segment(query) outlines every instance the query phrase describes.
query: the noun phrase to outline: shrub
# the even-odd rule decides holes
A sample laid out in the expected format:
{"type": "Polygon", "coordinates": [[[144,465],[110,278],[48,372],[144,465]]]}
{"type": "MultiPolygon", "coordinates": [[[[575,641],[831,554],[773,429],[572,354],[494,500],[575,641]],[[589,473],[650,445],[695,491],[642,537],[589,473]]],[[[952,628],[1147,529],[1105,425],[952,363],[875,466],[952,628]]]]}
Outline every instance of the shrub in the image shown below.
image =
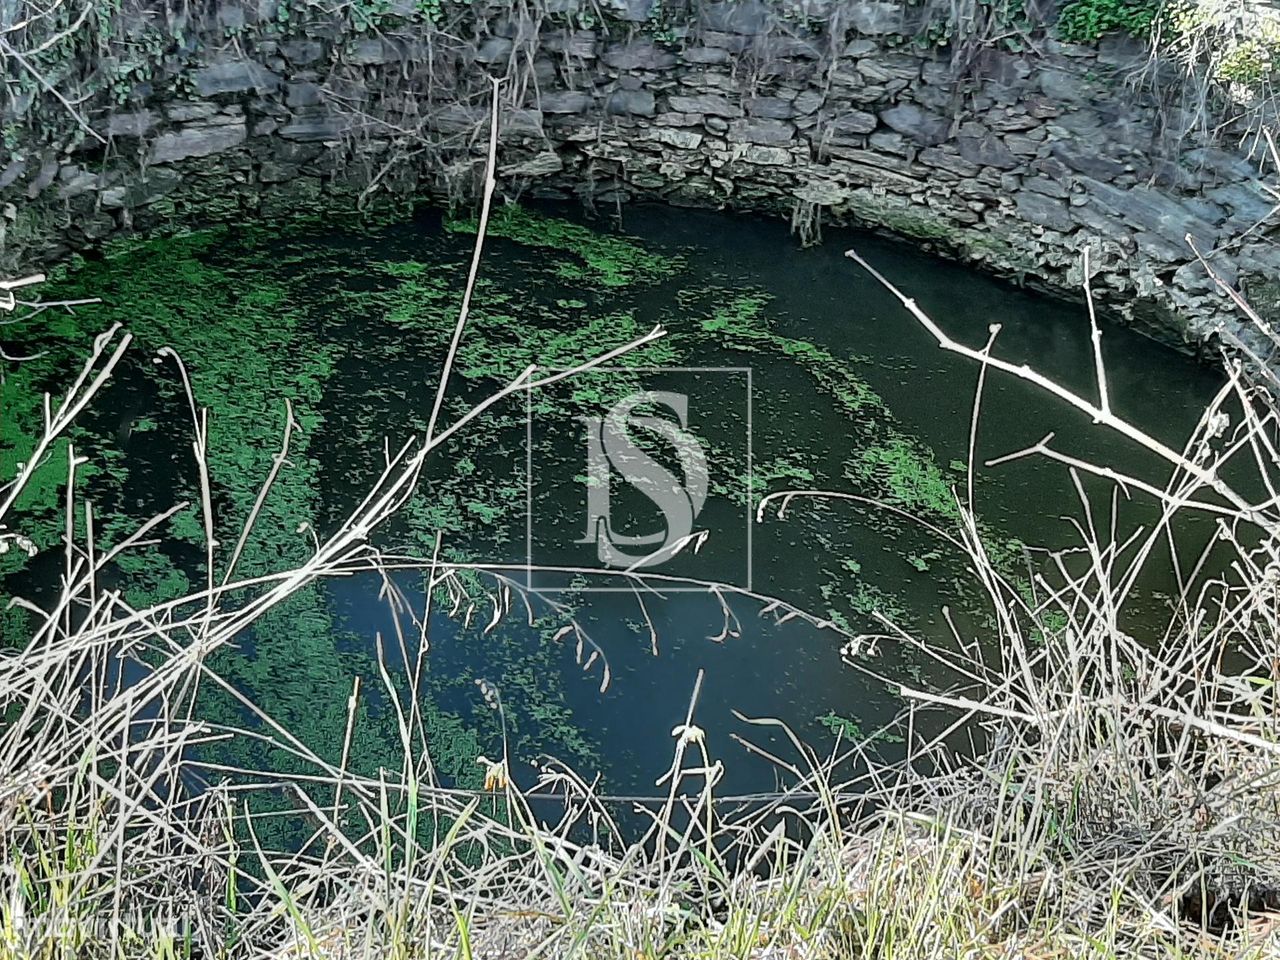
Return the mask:
{"type": "Polygon", "coordinates": [[[1149,37],[1160,13],[1162,4],[1156,0],[1073,0],[1062,9],[1057,26],[1060,37],[1068,42],[1079,43],[1092,43],[1109,33],[1121,31],[1138,38],[1149,37]]]}

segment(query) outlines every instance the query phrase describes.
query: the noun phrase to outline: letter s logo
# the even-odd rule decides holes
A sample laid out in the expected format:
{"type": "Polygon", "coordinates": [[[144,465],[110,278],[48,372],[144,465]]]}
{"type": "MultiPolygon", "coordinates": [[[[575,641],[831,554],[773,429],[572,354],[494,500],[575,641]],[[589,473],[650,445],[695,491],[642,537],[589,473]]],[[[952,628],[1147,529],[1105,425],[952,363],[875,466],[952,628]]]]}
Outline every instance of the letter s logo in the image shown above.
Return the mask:
{"type": "Polygon", "coordinates": [[[688,431],[688,396],[667,391],[641,391],[624,398],[603,417],[580,417],[587,428],[588,502],[586,533],[579,543],[596,543],[598,559],[607,566],[629,568],[653,566],[669,558],[674,550],[693,533],[693,522],[703,508],[708,491],[708,468],[701,442],[688,431]],[[666,530],[649,534],[627,535],[614,532],[611,523],[611,467],[629,484],[656,505],[663,515],[666,530]],[[677,454],[683,476],[679,479],[634,443],[627,427],[639,427],[670,442],[677,454]],[[679,423],[657,417],[635,414],[635,409],[644,404],[666,407],[674,413],[679,423]],[[655,546],[646,553],[630,554],[619,548],[655,546]]]}

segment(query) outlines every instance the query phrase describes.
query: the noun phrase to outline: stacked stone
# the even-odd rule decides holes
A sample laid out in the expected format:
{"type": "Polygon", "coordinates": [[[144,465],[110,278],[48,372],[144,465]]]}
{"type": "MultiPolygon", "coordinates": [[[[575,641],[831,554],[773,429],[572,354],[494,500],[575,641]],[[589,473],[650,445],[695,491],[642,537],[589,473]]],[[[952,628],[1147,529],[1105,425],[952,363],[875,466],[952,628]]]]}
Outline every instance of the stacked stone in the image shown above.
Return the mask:
{"type": "Polygon", "coordinates": [[[472,170],[485,141],[487,75],[509,75],[522,100],[503,109],[502,175],[510,189],[608,203],[648,200],[815,217],[887,230],[1044,288],[1079,293],[1081,252],[1090,248],[1095,291],[1148,331],[1172,344],[1202,346],[1224,328],[1251,340],[1185,242],[1189,235],[1229,282],[1243,282],[1263,314],[1279,315],[1280,253],[1267,235],[1273,205],[1253,159],[1219,143],[1171,142],[1157,109],[1124,85],[1123,77],[1147,55],[1136,45],[1108,40],[1095,50],[1046,40],[1035,55],[987,51],[963,79],[936,52],[901,42],[912,30],[900,4],[883,0],[738,1],[705,3],[687,22],[654,24],[655,0],[610,0],[615,20],[586,29],[574,18],[574,0],[542,0],[541,20],[513,21],[508,3],[477,9],[472,42],[443,46],[421,25],[390,26],[380,35],[354,34],[323,20],[277,36],[264,1],[247,14],[242,6],[218,11],[217,24],[238,16],[237,44],[153,72],[168,79],[136,91],[126,107],[90,107],[93,126],[111,144],[104,160],[57,148],[17,150],[0,162],[0,202],[8,200],[7,259],[43,260],[123,230],[205,218],[284,215],[307,206],[349,205],[381,169],[399,170],[379,185],[418,193],[457,188],[447,171],[472,170]],[[426,87],[408,80],[429,60],[432,82],[426,87]],[[413,159],[388,164],[399,150],[413,159]]]}

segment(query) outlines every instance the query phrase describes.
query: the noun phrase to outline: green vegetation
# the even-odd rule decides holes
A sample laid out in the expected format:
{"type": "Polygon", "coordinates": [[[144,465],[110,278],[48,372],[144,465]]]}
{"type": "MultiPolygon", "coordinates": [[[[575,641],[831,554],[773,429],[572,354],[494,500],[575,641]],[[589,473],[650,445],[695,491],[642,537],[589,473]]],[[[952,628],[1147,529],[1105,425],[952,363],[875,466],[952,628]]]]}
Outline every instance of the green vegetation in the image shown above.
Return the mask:
{"type": "Polygon", "coordinates": [[[1246,5],[1243,9],[1234,4],[1204,0],[1193,2],[1185,1],[1171,5],[1168,13],[1167,44],[1171,52],[1183,62],[1203,64],[1211,79],[1247,97],[1268,94],[1280,66],[1280,12],[1267,4],[1246,5]]]}
{"type": "Polygon", "coordinates": [[[1185,81],[1194,85],[1209,84],[1211,93],[1255,110],[1258,118],[1265,117],[1273,83],[1280,65],[1280,14],[1267,4],[1241,5],[1220,0],[1073,0],[1063,6],[1056,27],[1060,38],[1075,43],[1094,43],[1109,33],[1121,33],[1151,42],[1153,53],[1178,65],[1183,71],[1185,81]]]}
{"type": "Polygon", "coordinates": [[[871,487],[878,487],[885,492],[884,500],[921,516],[959,520],[959,515],[951,485],[934,462],[921,456],[919,448],[903,436],[893,436],[884,442],[859,451],[850,471],[852,477],[871,487]]]}
{"type": "Polygon", "coordinates": [[[1143,40],[1149,36],[1164,6],[1163,0],[1073,0],[1062,7],[1057,26],[1059,35],[1065,40],[1076,43],[1092,43],[1109,33],[1120,31],[1143,40]]]}
{"type": "MultiPolygon", "coordinates": [[[[96,332],[117,321],[136,337],[132,358],[88,418],[36,474],[18,506],[23,525],[43,552],[59,546],[68,442],[98,468],[79,471],[77,489],[94,500],[99,547],[109,550],[148,515],[185,502],[157,531],[164,543],[132,547],[112,565],[129,605],[141,610],[184,596],[207,578],[198,463],[178,438],[191,416],[174,360],[148,361],[169,346],[183,358],[196,405],[208,408],[207,466],[214,508],[215,581],[252,510],[257,520],[242,547],[234,575],[248,579],[308,559],[315,536],[343,520],[356,492],[376,480],[384,432],[424,431],[428,388],[456,315],[471,223],[451,219],[440,242],[382,245],[388,254],[355,271],[344,263],[356,235],[334,246],[302,222],[283,234],[242,227],[113,244],[104,260],[74,265],[47,295],[101,297],[104,305],[13,330],[18,342],[41,343],[42,358],[19,368],[4,386],[10,415],[0,427],[0,461],[9,469],[26,456],[40,424],[39,388],[56,385],[96,332]],[[284,434],[287,402],[294,422],[287,463],[257,503],[284,434]]],[[[475,395],[505,384],[533,362],[545,369],[572,366],[606,345],[637,337],[654,321],[640,322],[641,291],[682,280],[688,270],[680,257],[647,249],[632,239],[507,206],[495,213],[490,253],[455,368],[456,388],[444,419],[460,416],[475,395]]],[[[929,450],[897,429],[887,408],[850,361],[775,331],[763,292],[687,286],[677,291],[668,337],[618,360],[618,367],[702,364],[712,348],[721,364],[742,364],[758,353],[785,359],[856,426],[842,446],[856,454],[843,469],[793,449],[785,433],[765,429],[756,443],[788,452],[761,459],[751,477],[751,501],[778,489],[855,481],[864,492],[944,522],[956,516],[943,488],[922,496],[921,478],[939,478],[929,450]]],[[[482,773],[475,756],[501,754],[504,728],[513,758],[524,761],[548,751],[585,766],[599,763],[599,745],[571,717],[559,616],[542,609],[528,630],[468,628],[434,643],[419,693],[435,771],[448,782],[478,787],[482,773]],[[504,715],[476,704],[476,683],[501,676],[504,715]]],[[[381,674],[361,615],[317,583],[260,616],[246,644],[221,649],[209,666],[295,734],[325,763],[340,759],[352,684],[377,685],[381,674]]],[[[422,556],[440,533],[442,559],[463,562],[481,556],[522,555],[524,496],[522,402],[495,408],[449,446],[447,471],[433,467],[378,542],[385,549],[422,556]]],[[[907,618],[892,575],[835,567],[812,596],[847,631],[876,613],[907,618]]],[[[355,769],[365,774],[402,765],[393,712],[376,698],[360,700],[350,727],[355,769]]],[[[571,422],[638,388],[638,378],[616,374],[578,377],[572,390],[533,398],[533,414],[571,422]]],[[[211,761],[305,774],[316,762],[241,738],[206,751],[211,761]]],[[[713,449],[715,493],[747,506],[741,452],[713,449]]],[[[227,727],[244,721],[243,707],[212,685],[204,685],[199,714],[227,727]]],[[[477,598],[487,591],[483,578],[467,573],[458,580],[477,598]]],[[[0,557],[11,575],[28,561],[23,551],[0,557]]],[[[15,637],[25,632],[17,610],[5,613],[15,637]]]]}
{"type": "MultiPolygon", "coordinates": [[[[110,567],[128,607],[82,571],[62,587],[75,621],[55,617],[40,644],[0,659],[6,725],[0,731],[6,869],[0,882],[0,950],[6,958],[473,957],[516,955],[658,958],[1050,956],[1195,956],[1210,937],[1216,954],[1269,956],[1253,905],[1280,861],[1274,794],[1277,720],[1273,630],[1280,518],[1225,485],[1197,488],[1202,464],[1171,456],[1182,509],[1237,510],[1219,544],[1239,578],[1206,591],[1195,573],[1170,600],[1169,643],[1146,648],[1124,632],[1136,569],[1181,528],[1158,524],[1124,546],[1094,543],[1064,589],[1039,599],[977,543],[967,556],[993,615],[948,643],[935,630],[905,635],[945,671],[894,670],[869,654],[888,617],[909,626],[892,593],[870,580],[871,554],[847,555],[831,511],[812,524],[813,584],[850,640],[843,662],[903,691],[903,714],[870,737],[837,709],[813,720],[856,757],[859,782],[761,719],[752,732],[774,738],[781,789],[736,818],[720,787],[726,763],[700,725],[698,698],[673,733],[672,796],[651,801],[627,823],[594,785],[535,755],[548,744],[595,769],[598,746],[568,713],[559,645],[573,607],[537,614],[465,565],[469,557],[501,555],[522,490],[519,411],[494,407],[423,466],[385,469],[377,441],[423,432],[468,257],[467,244],[388,240],[387,257],[352,271],[350,236],[335,244],[300,229],[271,241],[247,228],[138,243],[60,277],[53,295],[103,295],[104,306],[13,325],[14,345],[49,348],[7,381],[0,452],[9,471],[35,448],[41,387],[59,387],[104,323],[128,322],[137,349],[66,441],[98,467],[80,472],[75,495],[93,501],[97,550],[121,543],[132,522],[202,496],[207,462],[215,569],[205,569],[204,514],[186,507],[110,567]],[[420,577],[439,531],[444,579],[426,591],[467,625],[384,632],[371,651],[365,625],[345,623],[339,589],[353,574],[420,577]],[[208,409],[208,440],[191,448],[168,432],[191,414],[171,346],[182,355],[196,405],[208,409]],[[295,425],[280,476],[261,494],[284,434],[286,399],[295,425]],[[234,572],[242,582],[207,603],[189,592],[234,572]],[[220,680],[268,710],[278,727],[240,709],[220,680]],[[533,758],[549,797],[522,786],[518,764],[533,758]],[[400,491],[403,502],[360,508],[372,487],[400,491]],[[419,639],[432,643],[422,677],[409,665],[419,639]],[[901,761],[880,757],[899,737],[910,747],[901,761]],[[118,684],[119,652],[140,678],[118,684]],[[236,571],[228,558],[246,528],[236,571]]],[[[758,433],[765,453],[753,495],[841,481],[939,526],[966,520],[928,449],[904,432],[852,361],[780,332],[762,291],[686,286],[663,317],[672,335],[624,359],[617,380],[589,375],[537,409],[559,427],[637,383],[638,366],[769,356],[804,383],[803,404],[779,402],[758,433]],[[836,411],[849,445],[793,442],[814,402],[836,411]]],[[[531,362],[569,365],[648,328],[640,319],[684,277],[677,264],[619,238],[608,244],[526,211],[493,246],[520,270],[486,269],[442,421],[449,424],[531,362]]],[[[4,523],[57,550],[68,446],[41,467],[4,523]]],[[[896,512],[872,511],[906,575],[941,575],[942,551],[906,541],[896,512]]],[[[6,568],[6,587],[38,573],[31,564],[6,568]]],[[[1260,489],[1275,488],[1274,466],[1259,456],[1260,489]]],[[[75,503],[71,523],[77,547],[89,536],[75,503]]]]}
{"type": "MultiPolygon", "coordinates": [[[[913,41],[920,46],[962,48],[976,40],[996,44],[1009,51],[1019,52],[1025,49],[1025,40],[1033,27],[1025,0],[969,0],[965,3],[934,3],[929,0],[911,0],[910,5],[922,8],[924,13],[922,28],[913,41]]],[[[891,35],[884,40],[891,45],[908,40],[891,35]]]]}
{"type": "MultiPolygon", "coordinates": [[[[561,262],[555,273],[566,281],[596,282],[606,287],[624,287],[634,283],[649,283],[673,276],[679,268],[679,262],[648,251],[632,240],[599,232],[583,225],[538,215],[519,205],[511,204],[498,208],[488,224],[487,236],[507,238],[530,248],[542,248],[571,254],[581,262],[561,262]]],[[[448,231],[474,234],[477,228],[476,219],[446,221],[445,227],[448,231]]]]}

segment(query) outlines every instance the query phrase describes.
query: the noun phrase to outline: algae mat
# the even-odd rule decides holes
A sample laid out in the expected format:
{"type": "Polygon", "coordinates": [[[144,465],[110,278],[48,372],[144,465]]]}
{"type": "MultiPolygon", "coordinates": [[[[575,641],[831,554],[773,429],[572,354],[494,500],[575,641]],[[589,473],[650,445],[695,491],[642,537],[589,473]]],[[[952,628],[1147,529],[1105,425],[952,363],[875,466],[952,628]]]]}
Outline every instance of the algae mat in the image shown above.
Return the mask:
{"type": "MultiPolygon", "coordinates": [[[[965,464],[939,457],[900,420],[873,383],[886,364],[804,334],[762,278],[713,260],[689,238],[636,237],[511,205],[497,212],[441,422],[450,422],[534,363],[549,369],[571,367],[662,325],[668,334],[596,372],[496,406],[432,457],[418,489],[376,541],[391,556],[440,556],[459,562],[525,563],[532,547],[560,566],[589,563],[594,550],[581,514],[591,488],[582,426],[637,390],[681,393],[700,427],[708,480],[698,518],[711,534],[697,555],[685,550],[669,573],[740,583],[812,611],[835,629],[758,617],[760,602],[673,591],[593,593],[581,574],[541,583],[518,613],[490,630],[486,612],[448,616],[446,595],[431,618],[420,703],[435,768],[448,783],[479,787],[484,775],[476,757],[509,754],[527,783],[547,756],[606,774],[611,787],[638,789],[666,768],[672,722],[682,720],[695,673],[705,668],[704,719],[716,752],[736,751],[731,783],[750,790],[772,782],[776,771],[731,743],[732,709],[780,716],[813,741],[874,729],[897,712],[892,692],[841,663],[844,636],[884,632],[877,614],[935,633],[942,604],[977,607],[957,561],[925,527],[887,510],[814,502],[790,522],[753,525],[753,507],[771,491],[815,487],[866,495],[948,530],[957,518],[953,489],[965,464]],[[576,621],[601,655],[586,671],[565,624],[576,621]],[[720,370],[750,371],[750,377],[711,382],[720,370]],[[600,692],[606,662],[613,682],[600,692]]],[[[77,473],[78,493],[94,502],[98,549],[107,549],[152,515],[200,498],[189,411],[175,351],[208,418],[217,577],[247,517],[257,516],[236,568],[237,577],[263,575],[304,559],[359,501],[383,468],[386,451],[425,431],[465,279],[476,224],[429,214],[410,222],[339,232],[311,222],[280,229],[229,227],[123,245],[62,272],[45,297],[100,297],[102,305],[43,315],[5,334],[14,349],[40,355],[9,370],[0,393],[0,472],[8,475],[30,454],[44,390],[64,386],[96,334],[118,321],[136,337],[123,368],[25,493],[16,523],[42,550],[33,560],[12,551],[0,558],[7,591],[41,598],[58,574],[68,442],[87,460],[77,473]],[[280,448],[288,408],[295,421],[288,461],[260,504],[257,496],[280,448]]],[[[339,761],[354,678],[365,681],[352,731],[351,765],[369,775],[401,764],[395,708],[384,681],[404,694],[413,659],[377,576],[314,585],[265,615],[209,666],[327,761],[339,761]]],[[[191,505],[171,515],[152,544],[123,553],[106,578],[135,609],[178,597],[205,581],[205,536],[199,511],[191,505]]],[[[308,764],[248,737],[219,746],[213,771],[233,767],[305,772],[308,764]]],[[[261,726],[234,698],[207,684],[197,712],[214,724],[261,726]]],[[[918,678],[925,666],[896,649],[876,662],[881,672],[918,678]]],[[[411,609],[421,609],[422,575],[404,572],[391,578],[411,609]]],[[[1002,563],[1015,564],[1021,545],[991,527],[986,538],[1002,563]]],[[[10,608],[2,625],[9,642],[31,628],[10,608]]],[[[479,598],[493,583],[473,574],[462,581],[479,598]]],[[[639,515],[650,501],[636,497],[617,513],[639,515]]]]}

